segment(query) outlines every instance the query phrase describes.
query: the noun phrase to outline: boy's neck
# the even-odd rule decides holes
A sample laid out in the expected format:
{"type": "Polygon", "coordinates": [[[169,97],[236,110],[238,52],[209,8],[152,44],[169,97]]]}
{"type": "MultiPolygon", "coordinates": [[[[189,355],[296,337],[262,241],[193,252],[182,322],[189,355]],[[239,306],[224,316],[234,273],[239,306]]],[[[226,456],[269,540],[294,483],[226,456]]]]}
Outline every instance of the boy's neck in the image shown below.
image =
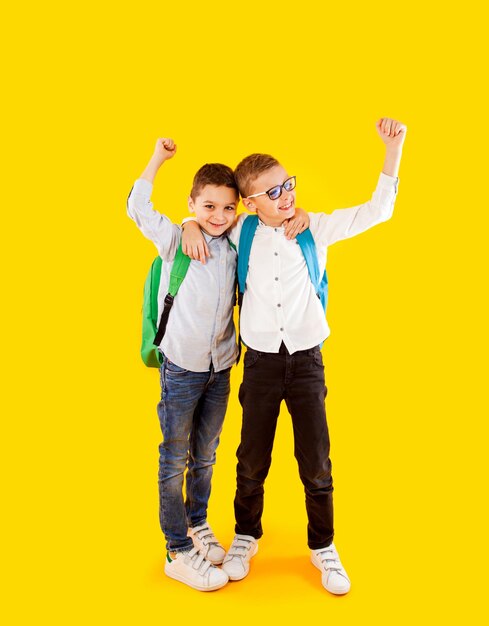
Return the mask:
{"type": "Polygon", "coordinates": [[[274,220],[273,219],[265,218],[262,217],[258,211],[257,215],[260,220],[264,225],[277,228],[282,227],[287,218],[274,220]]]}
{"type": "Polygon", "coordinates": [[[216,238],[227,236],[227,230],[223,233],[220,235],[214,235],[210,233],[201,226],[201,230],[205,236],[211,239],[216,238]]]}

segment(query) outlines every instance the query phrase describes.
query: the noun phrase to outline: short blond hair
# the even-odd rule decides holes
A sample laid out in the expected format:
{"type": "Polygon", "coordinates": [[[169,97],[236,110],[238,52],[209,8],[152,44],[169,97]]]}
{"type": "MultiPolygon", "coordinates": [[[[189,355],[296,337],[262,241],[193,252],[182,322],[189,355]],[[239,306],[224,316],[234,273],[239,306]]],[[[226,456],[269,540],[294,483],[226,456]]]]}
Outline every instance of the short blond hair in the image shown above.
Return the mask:
{"type": "Polygon", "coordinates": [[[273,156],[267,154],[255,153],[243,159],[237,166],[234,172],[235,179],[242,197],[245,198],[251,193],[251,185],[262,173],[280,164],[273,156]]]}

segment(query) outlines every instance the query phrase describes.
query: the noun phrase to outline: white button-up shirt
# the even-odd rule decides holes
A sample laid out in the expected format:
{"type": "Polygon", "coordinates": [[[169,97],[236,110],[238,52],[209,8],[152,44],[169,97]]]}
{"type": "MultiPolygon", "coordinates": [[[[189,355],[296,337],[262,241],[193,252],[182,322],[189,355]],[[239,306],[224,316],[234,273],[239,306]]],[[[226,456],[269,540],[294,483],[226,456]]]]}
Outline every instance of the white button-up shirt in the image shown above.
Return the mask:
{"type": "MultiPolygon", "coordinates": [[[[283,340],[289,353],[312,348],[325,340],[331,334],[321,303],[314,290],[301,249],[296,240],[286,240],[283,227],[268,226],[260,221],[255,234],[250,254],[249,267],[240,318],[240,330],[243,341],[247,346],[259,351],[277,353],[283,340]]],[[[322,213],[310,213],[310,229],[316,243],[319,267],[324,268],[326,264],[327,247],[338,241],[350,238],[390,218],[392,214],[397,190],[398,179],[381,173],[377,186],[369,202],[350,208],[336,210],[330,214],[322,213]]],[[[237,225],[228,233],[237,246],[244,216],[240,215],[237,225]]]]}

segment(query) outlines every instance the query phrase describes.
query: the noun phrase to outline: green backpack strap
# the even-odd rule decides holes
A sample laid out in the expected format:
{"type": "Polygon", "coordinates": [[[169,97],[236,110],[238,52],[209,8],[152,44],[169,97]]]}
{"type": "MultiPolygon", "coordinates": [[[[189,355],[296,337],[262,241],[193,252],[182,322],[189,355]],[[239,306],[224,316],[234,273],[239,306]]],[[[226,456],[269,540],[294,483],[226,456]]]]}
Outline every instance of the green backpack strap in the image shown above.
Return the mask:
{"type": "Polygon", "coordinates": [[[170,311],[173,305],[174,300],[185,277],[189,267],[191,259],[183,253],[181,241],[180,243],[171,269],[170,275],[169,290],[164,301],[164,307],[157,332],[153,343],[156,347],[160,345],[165,333],[170,311]]]}
{"type": "Polygon", "coordinates": [[[189,256],[185,255],[182,250],[182,244],[180,243],[176,253],[170,274],[169,293],[175,298],[188,270],[191,260],[189,256]]]}
{"type": "MultiPolygon", "coordinates": [[[[170,311],[173,305],[173,301],[179,290],[188,270],[191,259],[182,252],[181,242],[175,256],[170,273],[170,278],[168,292],[165,298],[164,307],[160,321],[158,326],[158,297],[162,265],[161,256],[155,259],[147,276],[144,288],[143,309],[143,320],[141,352],[142,359],[146,366],[159,368],[162,362],[162,356],[158,348],[165,333],[170,311]]],[[[236,251],[236,246],[228,239],[230,247],[236,251]]]]}

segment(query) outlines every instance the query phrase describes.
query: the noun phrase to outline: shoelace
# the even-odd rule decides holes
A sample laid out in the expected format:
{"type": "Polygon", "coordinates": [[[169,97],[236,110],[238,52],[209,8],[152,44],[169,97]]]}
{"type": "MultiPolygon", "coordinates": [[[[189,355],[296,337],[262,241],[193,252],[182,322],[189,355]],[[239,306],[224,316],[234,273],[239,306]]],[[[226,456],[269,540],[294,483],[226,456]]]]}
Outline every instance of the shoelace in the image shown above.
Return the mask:
{"type": "Polygon", "coordinates": [[[317,553],[321,561],[322,566],[327,570],[341,571],[342,567],[341,563],[335,549],[332,547],[328,547],[323,550],[317,553]]]}
{"type": "Polygon", "coordinates": [[[195,532],[195,536],[202,541],[205,546],[210,545],[214,545],[218,546],[219,544],[218,540],[217,540],[209,526],[207,526],[195,532]]]}
{"type": "Polygon", "coordinates": [[[244,558],[246,554],[251,548],[252,541],[246,539],[241,538],[237,539],[234,539],[227,556],[233,558],[233,557],[244,558]]]}
{"type": "Polygon", "coordinates": [[[192,563],[192,568],[198,571],[203,576],[212,565],[210,561],[209,561],[199,552],[198,548],[193,547],[186,555],[187,559],[189,559],[192,563]]]}

